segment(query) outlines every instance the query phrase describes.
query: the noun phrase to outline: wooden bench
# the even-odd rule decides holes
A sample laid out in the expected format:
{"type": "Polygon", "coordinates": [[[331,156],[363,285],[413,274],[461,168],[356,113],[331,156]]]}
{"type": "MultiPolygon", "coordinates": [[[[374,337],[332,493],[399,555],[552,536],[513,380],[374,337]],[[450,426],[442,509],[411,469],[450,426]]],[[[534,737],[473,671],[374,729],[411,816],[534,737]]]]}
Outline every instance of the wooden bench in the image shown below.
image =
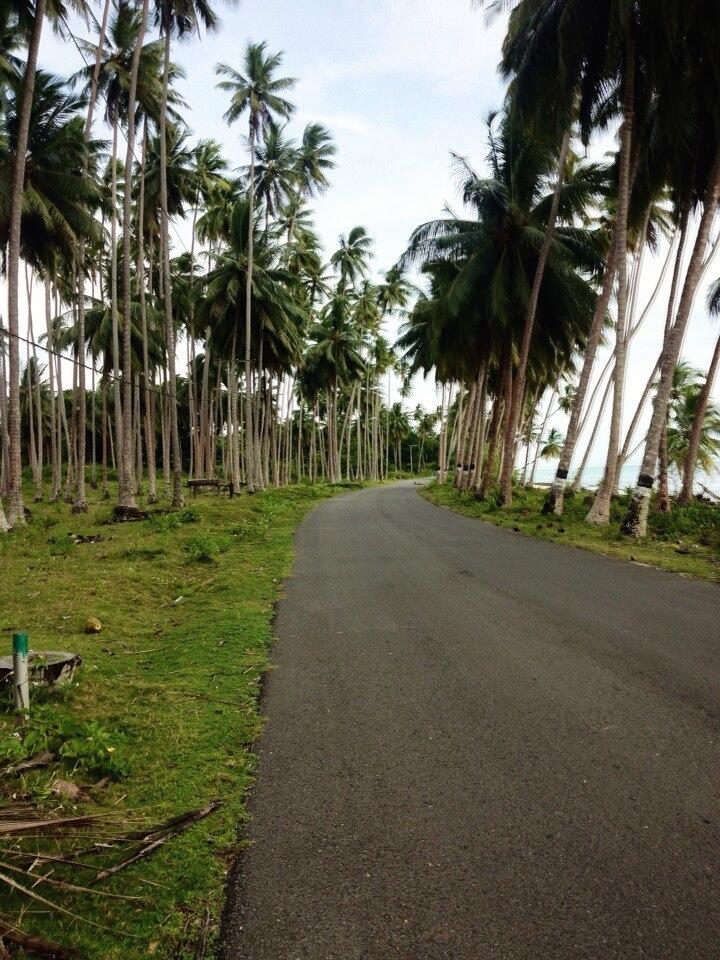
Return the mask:
{"type": "MultiPolygon", "coordinates": [[[[234,491],[231,483],[224,483],[216,478],[214,479],[191,479],[187,481],[187,486],[191,491],[193,497],[197,495],[197,490],[205,488],[227,492],[232,499],[236,491],[234,491]]],[[[247,485],[241,482],[237,487],[242,488],[247,485]]]]}
{"type": "Polygon", "coordinates": [[[197,494],[198,489],[206,488],[219,490],[221,486],[221,483],[219,479],[191,479],[187,481],[187,486],[191,491],[194,498],[197,494]]]}

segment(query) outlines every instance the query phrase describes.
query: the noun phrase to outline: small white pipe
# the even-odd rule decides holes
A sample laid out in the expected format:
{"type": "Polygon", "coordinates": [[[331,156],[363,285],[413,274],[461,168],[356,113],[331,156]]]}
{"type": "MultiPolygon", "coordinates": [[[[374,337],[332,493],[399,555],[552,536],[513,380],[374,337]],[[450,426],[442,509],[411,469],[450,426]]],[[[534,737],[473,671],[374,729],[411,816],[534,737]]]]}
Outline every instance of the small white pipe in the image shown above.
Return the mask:
{"type": "Polygon", "coordinates": [[[29,649],[28,634],[23,632],[13,634],[13,666],[15,705],[17,711],[29,711],[28,655],[29,649]]]}

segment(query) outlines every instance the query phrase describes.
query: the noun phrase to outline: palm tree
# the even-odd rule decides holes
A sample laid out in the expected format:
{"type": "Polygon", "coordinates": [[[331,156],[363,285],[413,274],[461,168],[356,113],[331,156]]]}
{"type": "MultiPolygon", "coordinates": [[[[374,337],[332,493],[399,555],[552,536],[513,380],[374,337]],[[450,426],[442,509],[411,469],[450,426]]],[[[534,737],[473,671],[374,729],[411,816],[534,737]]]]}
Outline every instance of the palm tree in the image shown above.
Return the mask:
{"type": "MultiPolygon", "coordinates": [[[[678,502],[685,505],[693,501],[695,472],[698,464],[706,428],[707,413],[710,405],[710,399],[720,361],[720,334],[716,341],[710,365],[703,384],[695,402],[695,411],[687,444],[687,452],[682,467],[683,480],[678,502]]],[[[720,315],[720,278],[714,284],[709,297],[709,308],[712,315],[716,316],[720,315]]]]}
{"type": "Polygon", "coordinates": [[[554,243],[563,185],[570,148],[571,132],[568,126],[563,135],[557,162],[557,174],[548,221],[538,258],[531,291],[528,299],[526,315],[510,406],[506,420],[506,433],[505,440],[506,454],[500,479],[500,491],[501,499],[504,504],[510,504],[512,497],[512,475],[515,457],[507,454],[510,448],[514,449],[518,426],[518,421],[523,397],[532,336],[534,331],[538,302],[547,263],[554,243]]]}
{"type": "Polygon", "coordinates": [[[395,402],[387,412],[387,427],[389,439],[393,447],[395,468],[396,475],[402,470],[402,460],[401,449],[402,441],[407,438],[410,432],[410,423],[408,413],[402,409],[402,402],[395,402]]]}
{"type": "MultiPolygon", "coordinates": [[[[417,345],[424,354],[423,365],[439,363],[439,379],[477,383],[469,409],[484,415],[480,398],[484,368],[486,377],[493,373],[495,393],[488,452],[480,493],[487,492],[495,465],[496,447],[503,432],[505,437],[502,477],[512,476],[515,460],[516,429],[508,431],[514,393],[513,382],[520,373],[525,397],[527,381],[552,380],[551,372],[569,362],[575,350],[584,346],[596,298],[590,280],[599,267],[603,236],[572,222],[597,195],[600,170],[575,170],[576,177],[565,177],[558,206],[562,223],[552,230],[552,241],[545,251],[548,217],[555,203],[556,191],[547,192],[548,178],[555,165],[553,150],[517,125],[513,118],[504,117],[496,134],[493,116],[488,123],[490,176],[482,179],[462,157],[453,157],[465,205],[474,213],[474,220],[453,215],[417,228],[401,261],[402,265],[424,264],[432,279],[431,299],[417,302],[413,326],[420,335],[417,345]],[[539,258],[547,255],[532,314],[532,338],[525,371],[519,371],[514,358],[522,356],[533,289],[528,278],[537,276],[539,258]],[[501,413],[505,430],[500,431],[501,413]]],[[[463,436],[468,442],[482,441],[485,433],[474,425],[463,436]]]]}
{"type": "Polygon", "coordinates": [[[24,198],[25,163],[39,47],[46,7],[46,0],[39,0],[34,4],[24,2],[17,5],[13,12],[17,17],[15,26],[25,33],[29,32],[27,58],[21,82],[19,108],[17,112],[16,147],[10,182],[10,205],[8,227],[7,267],[8,285],[9,375],[8,427],[9,441],[8,486],[8,510],[6,527],[24,525],[25,521],[21,484],[21,433],[19,343],[19,273],[21,221],[24,198]]]}
{"type": "MultiPolygon", "coordinates": [[[[216,352],[227,358],[230,375],[229,400],[231,405],[229,441],[231,445],[231,481],[236,488],[240,483],[239,426],[236,410],[237,397],[236,376],[236,343],[242,342],[247,315],[245,299],[247,289],[249,201],[242,197],[235,203],[224,247],[213,268],[202,281],[203,295],[198,307],[198,319],[207,328],[211,328],[216,352]]],[[[251,336],[256,356],[262,355],[267,369],[277,372],[300,360],[301,336],[307,317],[297,280],[286,268],[280,266],[279,249],[274,245],[272,237],[259,232],[255,223],[253,246],[256,252],[251,293],[254,324],[251,336]]],[[[248,474],[246,461],[246,482],[248,474]]]]}
{"type": "Polygon", "coordinates": [[[296,166],[301,196],[305,198],[316,197],[324,192],[329,186],[328,175],[335,166],[335,158],[337,150],[330,132],[323,124],[315,122],[305,126],[296,158],[296,166]]]}
{"type": "Polygon", "coordinates": [[[425,411],[419,404],[415,412],[414,417],[416,424],[416,431],[420,444],[418,456],[418,473],[423,467],[425,446],[428,439],[435,434],[435,430],[438,420],[437,412],[425,411]]]}
{"type": "Polygon", "coordinates": [[[308,332],[312,345],[305,355],[304,364],[307,375],[323,385],[327,397],[328,417],[328,465],[330,482],[336,483],[341,481],[341,466],[338,439],[338,393],[341,385],[357,381],[363,374],[365,367],[360,351],[361,343],[357,329],[351,321],[351,301],[344,289],[338,289],[324,309],[319,323],[308,332]]]}
{"type": "Polygon", "coordinates": [[[268,230],[271,217],[275,218],[291,197],[297,186],[297,151],[293,143],[284,136],[283,128],[272,126],[257,145],[254,174],[256,179],[255,192],[256,201],[265,208],[265,223],[268,230]]]}
{"type": "MultiPolygon", "coordinates": [[[[78,441],[75,500],[73,506],[75,512],[85,512],[87,508],[85,497],[86,430],[85,425],[86,414],[85,393],[85,364],[81,361],[78,365],[78,441]]],[[[86,144],[90,141],[97,97],[100,66],[105,43],[111,0],[104,0],[102,16],[94,56],[94,62],[84,133],[86,144]]],[[[85,287],[85,245],[81,239],[78,261],[79,265],[78,274],[77,307],[78,313],[77,332],[78,354],[84,339],[85,287]]],[[[56,471],[56,464],[54,459],[52,470],[56,471]]],[[[51,362],[51,387],[52,385],[52,360],[51,362]]]]}
{"type": "Polygon", "coordinates": [[[149,10],[149,0],[142,0],[141,10],[137,26],[130,71],[127,99],[125,179],[123,198],[123,331],[122,346],[123,368],[123,422],[121,458],[123,463],[118,493],[118,506],[124,510],[135,510],[135,479],[133,445],[132,397],[133,381],[131,370],[131,302],[132,295],[131,250],[132,217],[131,212],[136,133],[136,107],[139,74],[149,10]]]}
{"type": "MultiPolygon", "coordinates": [[[[707,380],[701,385],[698,381],[700,372],[692,370],[686,374],[681,385],[674,390],[675,395],[671,401],[668,428],[667,454],[669,466],[681,477],[686,471],[689,458],[693,458],[695,468],[709,474],[717,471],[718,458],[720,454],[720,406],[703,396],[707,380]],[[696,439],[696,422],[700,418],[700,429],[696,439]]],[[[682,497],[680,503],[687,503],[682,497]]]]}
{"type": "Polygon", "coordinates": [[[217,29],[219,21],[208,0],[155,0],[155,18],[164,42],[162,88],[159,122],[160,166],[160,234],[162,253],[163,297],[167,359],[168,387],[168,397],[172,470],[172,504],[179,507],[183,501],[181,482],[182,460],[178,424],[176,362],[176,335],[173,316],[170,258],[169,220],[167,179],[168,115],[171,73],[171,45],[173,35],[181,38],[194,34],[199,34],[203,27],[207,33],[217,29]]]}
{"type": "MultiPolygon", "coordinates": [[[[118,338],[118,355],[115,367],[115,411],[118,454],[118,506],[123,509],[135,509],[135,481],[134,476],[130,326],[131,281],[132,277],[131,241],[133,221],[132,214],[135,137],[138,115],[157,117],[161,97],[160,72],[162,47],[157,41],[145,43],[149,5],[144,0],[139,13],[121,0],[116,5],[108,32],[108,46],[104,44],[92,67],[88,67],[76,74],[76,80],[84,80],[91,98],[94,90],[104,97],[106,104],[105,117],[113,131],[113,145],[111,165],[111,192],[116,189],[117,165],[116,161],[118,125],[124,122],[126,126],[127,148],[123,169],[124,183],[122,194],[122,300],[124,307],[122,322],[122,350],[118,338]]],[[[117,321],[117,255],[113,239],[113,257],[115,267],[110,286],[117,321]]],[[[78,306],[78,341],[83,342],[84,296],[80,294],[78,306]]],[[[117,207],[113,206],[111,231],[116,235],[118,214],[117,207]]],[[[76,509],[84,509],[84,490],[76,496],[76,509]]],[[[78,491],[84,486],[83,471],[78,469],[78,491]]],[[[89,54],[92,47],[86,43],[86,49],[89,54]]],[[[84,291],[84,281],[79,288],[84,291]]]]}
{"type": "Polygon", "coordinates": [[[345,236],[339,237],[339,246],[335,253],[331,256],[330,263],[339,275],[339,290],[344,291],[349,283],[352,287],[361,278],[367,274],[369,260],[372,255],[372,240],[363,226],[356,226],[345,236]]]}
{"type": "Polygon", "coordinates": [[[546,439],[545,439],[540,452],[540,458],[550,460],[559,458],[564,438],[556,428],[552,428],[546,439]]]}
{"type": "Polygon", "coordinates": [[[251,315],[255,202],[255,162],[258,137],[276,125],[278,119],[287,120],[293,112],[293,105],[282,95],[294,86],[295,79],[275,76],[283,61],[283,53],[269,54],[265,42],[248,44],[245,53],[243,74],[224,63],[217,66],[217,75],[223,78],[217,86],[231,94],[231,103],[223,118],[231,125],[247,112],[250,161],[248,189],[249,214],[248,223],[248,265],[246,281],[245,310],[245,450],[248,490],[252,492],[261,481],[256,453],[256,439],[253,432],[252,399],[252,358],[251,354],[252,334],[252,319],[251,315]]]}
{"type": "MultiPolygon", "coordinates": [[[[84,240],[96,244],[99,240],[99,226],[93,216],[98,197],[92,176],[88,171],[89,159],[99,146],[97,142],[84,140],[82,112],[86,104],[85,98],[68,92],[63,81],[42,71],[37,71],[28,131],[20,240],[20,254],[35,275],[44,279],[55,276],[60,268],[70,273],[72,290],[76,283],[75,269],[84,240]]],[[[15,132],[21,81],[17,80],[10,84],[6,93],[6,111],[4,117],[7,135],[0,143],[0,178],[5,174],[8,181],[14,162],[15,132]]],[[[6,244],[9,228],[8,198],[6,193],[0,202],[0,243],[6,244]]],[[[37,466],[41,468],[42,431],[39,423],[37,466]]],[[[78,429],[84,426],[77,395],[78,429]]],[[[41,494],[41,476],[36,481],[36,494],[41,494]]],[[[78,449],[83,451],[78,435],[78,449]]]]}

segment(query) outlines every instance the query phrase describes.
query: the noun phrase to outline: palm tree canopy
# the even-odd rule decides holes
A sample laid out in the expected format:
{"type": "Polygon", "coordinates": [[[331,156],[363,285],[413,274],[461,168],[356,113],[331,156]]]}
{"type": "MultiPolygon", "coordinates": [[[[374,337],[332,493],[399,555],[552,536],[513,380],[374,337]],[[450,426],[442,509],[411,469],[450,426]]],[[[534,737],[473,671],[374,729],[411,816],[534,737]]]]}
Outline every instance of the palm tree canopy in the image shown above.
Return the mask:
{"type": "Polygon", "coordinates": [[[249,43],[244,54],[244,74],[224,63],[217,64],[216,72],[221,79],[217,87],[232,94],[230,105],[223,118],[231,125],[248,112],[250,133],[252,138],[276,125],[278,119],[288,120],[295,108],[283,95],[293,88],[296,82],[294,78],[274,76],[283,62],[283,53],[267,53],[267,42],[249,43]]]}
{"type": "MultiPolygon", "coordinates": [[[[81,239],[99,243],[102,229],[93,215],[100,198],[94,179],[93,158],[102,146],[100,141],[85,142],[83,111],[86,105],[84,96],[68,92],[64,81],[44,71],[37,71],[30,118],[21,227],[21,256],[36,268],[46,267],[59,255],[68,262],[77,253],[81,239]]],[[[22,82],[19,77],[9,81],[4,120],[5,131],[0,139],[0,242],[6,250],[9,221],[11,171],[14,162],[17,124],[22,82]]]]}
{"type": "MultiPolygon", "coordinates": [[[[302,337],[307,321],[307,313],[294,276],[280,265],[280,255],[272,240],[255,226],[253,239],[254,257],[252,281],[252,335],[254,339],[254,355],[259,356],[260,337],[263,344],[263,362],[267,369],[285,370],[300,359],[302,337]]],[[[235,202],[222,251],[218,255],[216,266],[201,281],[203,294],[198,305],[198,322],[204,327],[211,327],[214,343],[225,356],[230,356],[233,338],[236,344],[243,342],[245,327],[245,297],[248,263],[248,238],[249,204],[244,197],[235,202]]]]}

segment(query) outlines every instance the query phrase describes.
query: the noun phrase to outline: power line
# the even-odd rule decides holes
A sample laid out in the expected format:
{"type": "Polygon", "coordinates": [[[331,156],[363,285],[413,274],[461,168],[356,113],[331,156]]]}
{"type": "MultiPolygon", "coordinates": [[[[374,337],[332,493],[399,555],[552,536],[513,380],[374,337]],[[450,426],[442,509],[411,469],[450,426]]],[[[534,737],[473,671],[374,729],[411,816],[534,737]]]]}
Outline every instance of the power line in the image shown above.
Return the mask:
{"type": "MultiPolygon", "coordinates": [[[[72,356],[68,356],[60,352],[51,349],[45,345],[23,336],[11,332],[5,328],[0,327],[0,345],[2,342],[2,338],[6,336],[11,337],[28,345],[44,351],[48,356],[52,356],[68,362],[95,374],[101,378],[106,377],[111,384],[115,382],[114,378],[114,374],[108,374],[72,356]]],[[[147,384],[147,389],[162,397],[164,394],[160,388],[147,384]]],[[[124,377],[121,370],[120,377],[120,382],[124,382],[124,377]]]]}

